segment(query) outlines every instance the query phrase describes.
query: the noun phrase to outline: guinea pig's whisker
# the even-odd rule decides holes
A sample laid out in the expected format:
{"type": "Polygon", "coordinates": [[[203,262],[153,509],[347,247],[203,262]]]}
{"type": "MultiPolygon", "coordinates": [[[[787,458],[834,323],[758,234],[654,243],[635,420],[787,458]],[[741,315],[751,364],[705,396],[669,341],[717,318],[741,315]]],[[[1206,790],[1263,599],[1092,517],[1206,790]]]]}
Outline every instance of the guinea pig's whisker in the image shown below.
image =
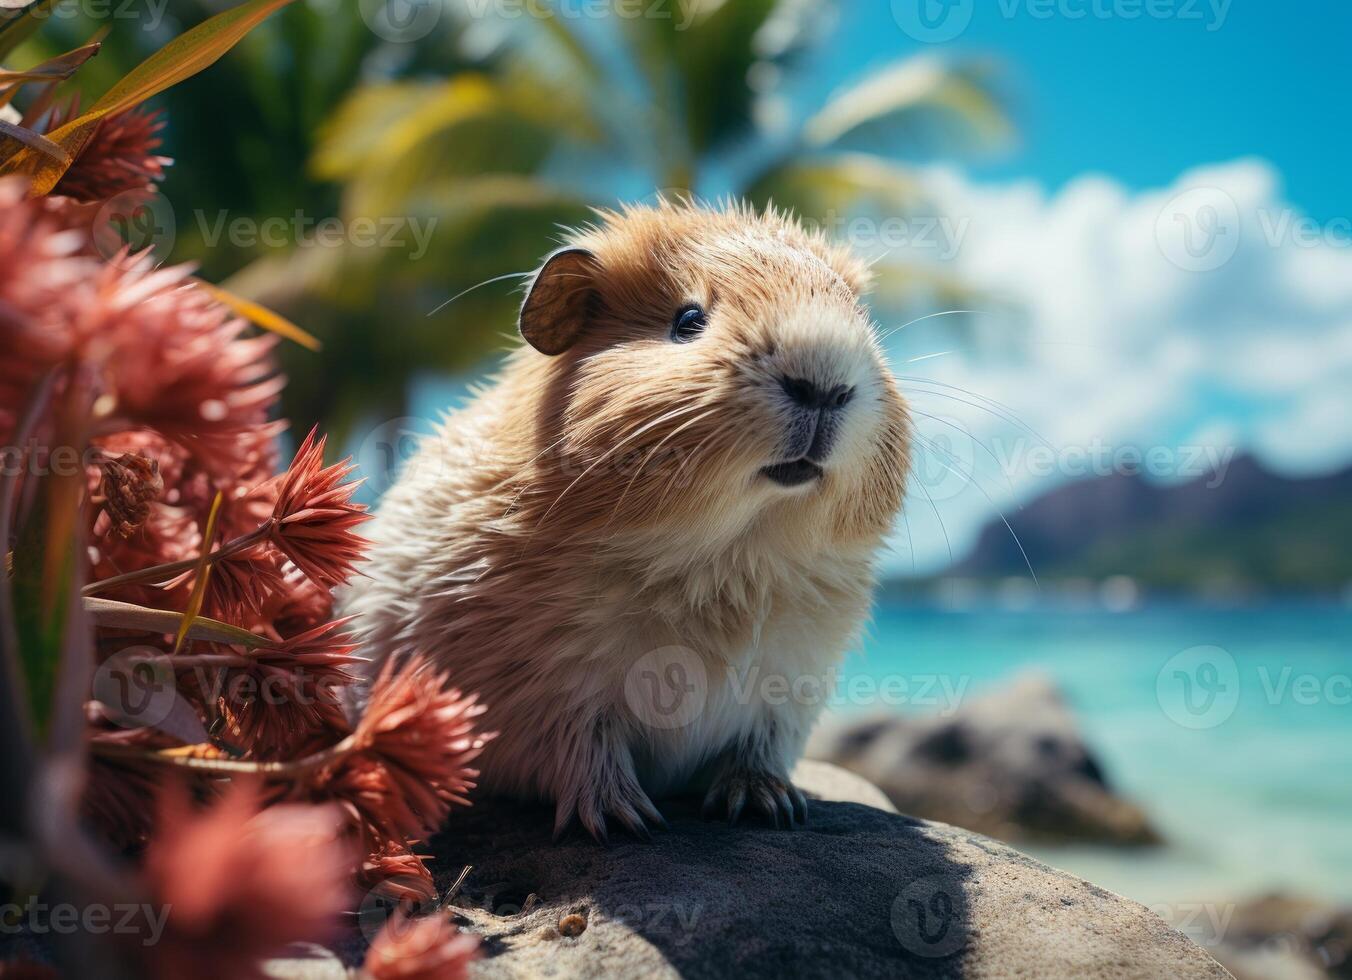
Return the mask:
{"type": "Polygon", "coordinates": [[[907,539],[908,550],[910,554],[912,575],[916,573],[917,564],[914,543],[908,516],[905,508],[902,508],[901,515],[907,539]]]}
{"type": "Polygon", "coordinates": [[[925,487],[923,483],[917,482],[916,484],[927,499],[939,525],[945,542],[949,558],[950,566],[954,561],[954,556],[950,540],[948,535],[939,510],[933,498],[925,487]]]}
{"type": "MultiPolygon", "coordinates": [[[[606,526],[610,525],[618,514],[628,494],[636,481],[648,464],[665,443],[678,434],[688,428],[713,415],[717,409],[712,409],[684,422],[655,445],[636,468],[634,474],[629,481],[612,511],[606,526]]],[[[707,441],[707,437],[700,445],[707,441]]]]}
{"type": "Polygon", "coordinates": [[[998,456],[983,442],[975,438],[966,430],[959,425],[949,420],[920,411],[912,406],[910,410],[913,415],[919,416],[949,427],[969,438],[975,444],[985,451],[990,456],[1012,493],[1013,488],[1008,476],[1005,472],[998,456]]]}
{"type": "Polygon", "coordinates": [[[488,279],[469,287],[442,303],[425,315],[431,317],[455,301],[471,292],[484,286],[511,279],[525,278],[533,275],[533,271],[508,273],[488,279]]]}
{"type": "Polygon", "coordinates": [[[1022,421],[1017,412],[1009,405],[990,397],[960,386],[930,378],[926,378],[918,376],[900,376],[898,380],[923,383],[961,392],[979,401],[1003,410],[1015,420],[1022,421]]]}
{"type": "Polygon", "coordinates": [[[549,452],[566,440],[566,434],[552,442],[524,464],[510,476],[504,478],[489,490],[490,493],[504,488],[509,484],[524,477],[531,466],[549,452]]]}
{"type": "Polygon", "coordinates": [[[697,404],[676,409],[645,424],[619,441],[585,469],[563,490],[542,516],[537,527],[543,524],[553,510],[575,486],[593,470],[612,456],[620,449],[649,429],[664,422],[703,407],[697,404]]]}
{"type": "Polygon", "coordinates": [[[880,336],[880,341],[885,340],[902,330],[910,326],[930,319],[953,315],[965,314],[980,315],[987,314],[989,311],[983,311],[960,309],[955,309],[936,312],[921,316],[895,327],[886,329],[880,336]]]}
{"type": "MultiPolygon", "coordinates": [[[[940,465],[979,491],[993,509],[997,512],[1019,550],[1035,586],[1040,589],[1040,584],[1034,571],[1026,551],[1017,534],[1003,512],[972,474],[956,469],[939,459],[940,465]]],[[[956,458],[925,436],[916,433],[917,437],[931,449],[956,462],[956,458]]]]}
{"type": "Polygon", "coordinates": [[[983,404],[955,396],[942,391],[919,389],[918,393],[928,394],[949,399],[986,412],[994,417],[1019,427],[1038,440],[1047,447],[1055,452],[1055,447],[1043,436],[1025,422],[1011,409],[997,402],[958,386],[916,377],[906,377],[899,379],[912,384],[927,384],[962,392],[989,404],[983,404]],[[1004,411],[999,411],[989,405],[994,405],[1004,411]]]}
{"type": "Polygon", "coordinates": [[[904,363],[915,363],[953,354],[959,352],[956,350],[947,350],[936,352],[907,359],[904,363]]]}

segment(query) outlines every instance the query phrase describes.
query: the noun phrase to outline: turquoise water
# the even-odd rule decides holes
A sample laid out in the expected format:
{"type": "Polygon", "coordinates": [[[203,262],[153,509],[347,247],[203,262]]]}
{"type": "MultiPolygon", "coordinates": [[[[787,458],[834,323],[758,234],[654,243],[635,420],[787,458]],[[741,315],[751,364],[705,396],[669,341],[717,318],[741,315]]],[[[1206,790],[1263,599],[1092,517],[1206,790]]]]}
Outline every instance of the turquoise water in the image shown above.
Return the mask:
{"type": "MultiPolygon", "coordinates": [[[[1154,851],[1124,851],[1093,847],[1037,849],[1038,858],[1147,904],[1235,900],[1277,887],[1352,902],[1352,610],[1345,606],[1295,602],[1237,609],[1157,604],[1124,614],[1069,608],[947,610],[896,604],[879,607],[862,652],[847,659],[843,680],[909,678],[908,691],[923,704],[902,704],[900,711],[950,710],[954,691],[967,700],[1031,669],[1056,679],[1116,787],[1145,806],[1169,843],[1154,851]]],[[[867,697],[833,707],[838,712],[878,709],[867,697]]]]}

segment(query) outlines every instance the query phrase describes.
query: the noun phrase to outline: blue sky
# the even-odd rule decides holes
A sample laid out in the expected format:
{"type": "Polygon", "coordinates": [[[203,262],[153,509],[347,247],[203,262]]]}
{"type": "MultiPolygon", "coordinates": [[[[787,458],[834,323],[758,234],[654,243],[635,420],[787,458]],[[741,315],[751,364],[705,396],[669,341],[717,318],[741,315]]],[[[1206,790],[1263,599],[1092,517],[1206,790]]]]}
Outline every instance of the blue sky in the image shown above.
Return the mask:
{"type": "MultiPolygon", "coordinates": [[[[1292,475],[1326,472],[1352,462],[1352,206],[1347,190],[1347,44],[1352,38],[1352,4],[1322,0],[1284,6],[1245,0],[840,0],[836,29],[787,80],[795,113],[805,117],[830,94],[891,62],[919,55],[993,60],[1018,133],[1016,145],[988,158],[938,161],[924,168],[927,196],[957,232],[950,255],[911,241],[903,259],[934,263],[992,301],[974,316],[914,324],[888,342],[893,363],[917,412],[920,451],[906,528],[897,530],[890,569],[935,571],[968,548],[984,524],[1064,481],[1101,475],[1127,454],[1156,454],[1146,475],[1165,482],[1202,478],[1245,451],[1292,475]],[[915,13],[922,2],[957,19],[929,21],[954,37],[926,44],[915,13]],[[1190,250],[1195,233],[1218,214],[1224,218],[1199,265],[1190,250]],[[953,347],[949,357],[910,362],[953,347]]],[[[414,396],[419,406],[445,404],[445,391],[437,385],[414,396]]]]}
{"type": "MultiPolygon", "coordinates": [[[[1035,345],[1019,357],[965,352],[906,370],[996,398],[1050,439],[1059,456],[1054,466],[1033,465],[1026,434],[978,410],[911,389],[920,410],[943,421],[920,419],[921,435],[947,446],[948,462],[922,462],[922,482],[942,513],[943,531],[924,497],[913,493],[911,542],[897,538],[893,567],[941,568],[950,546],[960,555],[983,523],[1066,480],[1090,474],[1077,461],[1091,447],[1134,447],[1163,453],[1158,479],[1181,480],[1246,450],[1290,474],[1325,472],[1352,460],[1352,287],[1352,234],[1308,245],[1267,230],[1283,220],[1313,219],[1319,231],[1339,229],[1352,213],[1347,187],[1347,44],[1352,38],[1352,5],[1325,1],[1286,5],[1237,0],[895,0],[845,4],[830,46],[807,65],[793,100],[803,109],[888,61],[922,54],[993,60],[1019,134],[1017,144],[998,154],[948,167],[934,182],[941,211],[972,226],[949,265],[967,279],[1021,303],[1020,323],[977,322],[992,339],[1020,331],[1035,345]],[[1239,250],[1215,268],[1181,270],[1163,258],[1160,217],[1195,187],[1234,209],[1239,250]],[[951,39],[925,44],[926,26],[951,39]],[[928,3],[929,22],[914,19],[920,3],[928,3]]],[[[952,346],[931,323],[909,329],[911,344],[893,352],[899,358],[952,346]]]]}
{"type": "MultiPolygon", "coordinates": [[[[1289,200],[1323,221],[1350,213],[1347,155],[1352,148],[1352,131],[1348,124],[1348,47],[1352,42],[1352,4],[1337,0],[1280,3],[1272,0],[1190,0],[1160,0],[1158,10],[1174,12],[1167,18],[1100,16],[1093,11],[1145,9],[1147,0],[1019,0],[971,0],[971,22],[955,40],[934,44],[918,43],[899,26],[892,7],[904,7],[910,0],[844,3],[833,46],[813,67],[814,85],[837,86],[888,59],[926,51],[965,57],[995,56],[1003,65],[1021,132],[1021,146],[971,170],[974,175],[990,177],[1034,176],[1055,187],[1089,171],[1109,174],[1131,188],[1164,186],[1195,164],[1258,155],[1272,162],[1283,176],[1289,200]],[[1034,14],[1046,9],[1088,12],[1079,19],[1034,14]]],[[[962,0],[916,0],[941,5],[948,2],[961,17],[962,0]]]]}

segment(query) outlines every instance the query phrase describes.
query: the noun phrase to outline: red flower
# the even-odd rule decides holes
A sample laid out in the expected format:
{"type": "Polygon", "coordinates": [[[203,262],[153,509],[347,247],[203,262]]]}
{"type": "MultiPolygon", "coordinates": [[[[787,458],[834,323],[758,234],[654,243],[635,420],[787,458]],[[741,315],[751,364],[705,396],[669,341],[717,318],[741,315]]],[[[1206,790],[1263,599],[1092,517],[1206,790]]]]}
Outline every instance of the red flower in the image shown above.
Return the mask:
{"type": "Polygon", "coordinates": [[[251,666],[230,668],[222,688],[227,707],[234,719],[233,739],[262,759],[284,757],[325,731],[346,733],[346,721],[342,710],[341,693],[352,685],[356,678],[349,668],[362,660],[351,654],[355,647],[345,633],[337,632],[347,620],[327,622],[279,644],[241,653],[251,666]]]}
{"type": "Polygon", "coordinates": [[[389,840],[364,859],[358,878],[359,885],[369,890],[377,892],[391,904],[412,909],[418,909],[433,902],[438,894],[432,877],[423,859],[401,844],[389,840]]]}
{"type": "Polygon", "coordinates": [[[267,492],[275,492],[273,542],[303,573],[322,586],[332,588],[345,582],[354,572],[368,542],[353,532],[355,528],[370,518],[363,505],[352,503],[351,498],[361,482],[342,483],[355,468],[346,460],[328,467],[322,466],[326,438],[316,439],[316,430],[312,429],[297,451],[289,469],[265,486],[267,492]]]}
{"type": "Polygon", "coordinates": [[[474,699],[449,686],[449,676],[423,657],[389,658],[374,681],[366,710],[357,724],[355,736],[359,743],[390,764],[392,777],[403,790],[403,795],[425,819],[421,832],[411,833],[411,837],[425,837],[439,828],[452,804],[466,806],[478,771],[469,767],[491,735],[476,733],[474,721],[485,709],[474,699]]]}
{"type": "Polygon", "coordinates": [[[45,201],[26,199],[27,184],[21,177],[0,178],[0,347],[5,353],[0,362],[0,445],[9,445],[14,428],[36,382],[68,354],[69,338],[53,321],[60,298],[96,272],[97,262],[79,253],[85,237],[51,212],[45,201]]]}
{"type": "Polygon", "coordinates": [[[261,811],[257,788],[236,782],[207,811],[196,811],[184,786],[173,783],[161,796],[156,829],[146,850],[144,875],[155,901],[169,910],[164,935],[158,944],[145,948],[147,973],[156,978],[196,977],[225,980],[264,976],[259,963],[297,941],[325,941],[335,933],[340,912],[349,905],[352,855],[341,837],[341,825],[332,811],[320,807],[280,804],[261,811]]]}
{"type": "Polygon", "coordinates": [[[85,358],[101,368],[104,395],[99,404],[99,423],[104,431],[141,427],[151,428],[188,449],[218,480],[234,483],[257,458],[259,437],[277,435],[282,425],[268,421],[284,379],[275,374],[270,355],[276,336],[246,336],[247,325],[188,279],[191,270],[185,266],[155,269],[150,255],[122,256],[104,265],[82,296],[73,298],[67,317],[85,358]]]}
{"type": "Polygon", "coordinates": [[[367,707],[352,736],[357,749],[345,755],[338,763],[315,773],[310,788],[321,798],[340,802],[358,826],[362,827],[368,846],[376,851],[389,841],[404,842],[428,837],[440,827],[453,805],[469,806],[468,795],[478,774],[470,765],[492,735],[475,732],[475,719],[485,710],[473,698],[449,687],[447,676],[421,657],[388,660],[373,684],[367,707]]]}
{"type": "MultiPolygon", "coordinates": [[[[71,197],[82,202],[101,202],[128,191],[142,191],[148,195],[155,192],[155,183],[163,179],[165,166],[173,161],[155,153],[162,143],[158,135],[165,125],[158,113],[134,109],[103,118],[92,137],[53,189],[52,194],[71,197]]],[[[50,132],[78,114],[78,98],[64,110],[54,110],[46,128],[50,132]]]]}
{"type": "Polygon", "coordinates": [[[372,943],[363,964],[365,973],[373,980],[456,980],[468,976],[468,965],[480,956],[478,936],[460,932],[443,913],[415,919],[400,911],[391,917],[372,943]]]}
{"type": "Polygon", "coordinates": [[[281,592],[285,587],[283,573],[279,558],[271,549],[261,543],[253,547],[215,562],[207,585],[205,611],[208,616],[246,627],[257,621],[268,598],[281,592]]]}

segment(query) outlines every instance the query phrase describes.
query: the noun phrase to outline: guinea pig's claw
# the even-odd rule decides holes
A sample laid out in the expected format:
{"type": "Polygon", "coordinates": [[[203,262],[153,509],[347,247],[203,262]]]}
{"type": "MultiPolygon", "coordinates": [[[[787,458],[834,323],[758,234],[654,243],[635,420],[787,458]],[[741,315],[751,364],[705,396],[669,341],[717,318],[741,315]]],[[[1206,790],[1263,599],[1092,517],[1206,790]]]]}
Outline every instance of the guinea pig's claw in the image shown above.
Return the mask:
{"type": "Polygon", "coordinates": [[[622,792],[612,791],[585,795],[568,806],[560,805],[556,815],[554,842],[559,842],[574,824],[580,824],[596,841],[604,846],[609,844],[608,822],[612,821],[637,839],[644,841],[652,841],[650,825],[669,830],[667,822],[641,789],[636,784],[622,792]]]}
{"type": "Polygon", "coordinates": [[[806,799],[788,780],[766,772],[741,769],[733,769],[717,779],[703,801],[702,812],[705,819],[715,819],[722,811],[730,826],[736,825],[748,807],[777,828],[788,829],[806,822],[806,799]]]}
{"type": "Polygon", "coordinates": [[[790,783],[788,786],[788,792],[792,807],[792,816],[797,823],[805,825],[807,822],[807,806],[806,799],[801,791],[796,787],[790,783]]]}
{"type": "Polygon", "coordinates": [[[744,783],[738,782],[733,785],[728,792],[727,809],[727,819],[729,826],[735,826],[742,814],[747,801],[747,791],[744,783]]]}

